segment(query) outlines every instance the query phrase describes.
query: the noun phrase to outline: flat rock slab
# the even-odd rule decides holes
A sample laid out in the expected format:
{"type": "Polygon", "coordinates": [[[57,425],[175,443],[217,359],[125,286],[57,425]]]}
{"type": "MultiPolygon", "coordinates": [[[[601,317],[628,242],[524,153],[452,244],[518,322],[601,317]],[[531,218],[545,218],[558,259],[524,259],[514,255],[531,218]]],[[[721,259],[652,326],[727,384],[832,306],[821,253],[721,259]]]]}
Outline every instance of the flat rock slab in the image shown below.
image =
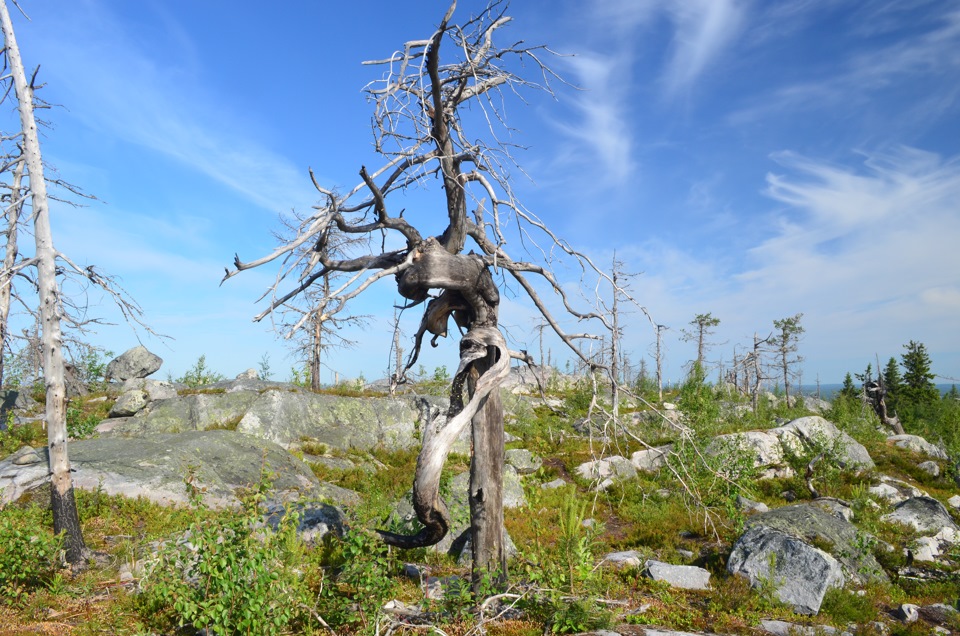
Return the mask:
{"type": "MultiPolygon", "coordinates": [[[[214,508],[238,504],[238,489],[257,486],[263,467],[272,474],[272,498],[290,499],[302,496],[328,499],[338,503],[350,503],[359,500],[355,493],[319,481],[306,464],[275,444],[233,431],[219,430],[156,435],[135,439],[109,438],[80,440],[69,443],[69,451],[75,487],[89,491],[101,490],[111,495],[118,494],[133,498],[140,497],[162,504],[185,504],[189,502],[186,480],[190,478],[193,486],[201,490],[204,502],[214,508]]],[[[35,449],[36,461],[26,465],[15,465],[15,455],[0,462],[0,503],[15,501],[49,483],[47,449],[35,449]]]]}
{"type": "Polygon", "coordinates": [[[633,550],[610,553],[604,556],[602,562],[611,564],[613,566],[619,568],[629,567],[640,568],[642,561],[642,557],[640,553],[633,550]]]}
{"type": "Polygon", "coordinates": [[[416,400],[411,397],[389,397],[356,398],[313,393],[291,385],[282,385],[250,380],[225,383],[208,387],[202,392],[153,401],[134,416],[117,423],[107,421],[98,428],[99,433],[113,437],[139,437],[161,433],[177,433],[227,428],[273,442],[285,448],[295,447],[303,440],[315,441],[336,449],[409,448],[419,445],[421,438],[420,424],[422,403],[429,403],[432,408],[445,408],[445,403],[436,398],[416,400]]]}
{"type": "Polygon", "coordinates": [[[767,632],[776,636],[852,636],[848,631],[841,631],[831,626],[826,625],[808,626],[801,625],[779,620],[762,620],[760,626],[767,632]]]}
{"type": "Polygon", "coordinates": [[[646,565],[646,574],[651,579],[668,583],[672,587],[694,590],[704,590],[709,589],[710,572],[700,567],[670,564],[654,560],[647,560],[646,565]]]}

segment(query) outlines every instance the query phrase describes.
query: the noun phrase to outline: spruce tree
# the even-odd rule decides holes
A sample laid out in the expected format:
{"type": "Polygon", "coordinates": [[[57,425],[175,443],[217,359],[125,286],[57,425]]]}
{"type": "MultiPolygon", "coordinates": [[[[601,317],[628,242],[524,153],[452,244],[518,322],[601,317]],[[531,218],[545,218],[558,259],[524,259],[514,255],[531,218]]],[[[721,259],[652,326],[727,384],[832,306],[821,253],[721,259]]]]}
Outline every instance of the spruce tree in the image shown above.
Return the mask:
{"type": "Polygon", "coordinates": [[[939,392],[933,381],[935,376],[931,371],[931,361],[924,344],[912,340],[903,347],[907,350],[902,356],[902,365],[904,369],[903,380],[899,401],[902,406],[920,407],[936,403],[940,397],[939,392]]]}
{"type": "Polygon", "coordinates": [[[851,398],[857,398],[859,393],[854,384],[852,376],[850,372],[847,372],[844,378],[843,385],[839,392],[843,396],[851,398]]]}
{"type": "Polygon", "coordinates": [[[894,357],[891,356],[881,375],[884,388],[886,392],[885,401],[890,412],[895,412],[898,405],[898,400],[903,388],[903,379],[900,373],[899,365],[894,357]]]}

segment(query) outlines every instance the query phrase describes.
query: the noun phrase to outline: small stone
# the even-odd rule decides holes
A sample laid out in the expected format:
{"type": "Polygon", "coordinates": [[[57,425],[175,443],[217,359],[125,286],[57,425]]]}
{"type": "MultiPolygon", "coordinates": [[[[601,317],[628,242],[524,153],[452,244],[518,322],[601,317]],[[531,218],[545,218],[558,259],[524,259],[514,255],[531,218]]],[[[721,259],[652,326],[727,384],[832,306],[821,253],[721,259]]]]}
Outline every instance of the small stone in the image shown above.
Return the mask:
{"type": "Polygon", "coordinates": [[[792,502],[796,500],[796,494],[791,490],[786,490],[781,493],[781,497],[788,502],[792,502]]]}
{"type": "Polygon", "coordinates": [[[639,568],[641,564],[641,555],[637,551],[632,550],[610,553],[603,557],[603,562],[612,564],[615,567],[621,568],[626,567],[635,567],[639,568]]]}
{"type": "Polygon", "coordinates": [[[22,466],[34,464],[42,462],[43,460],[37,451],[31,447],[25,446],[15,453],[12,459],[12,463],[18,466],[22,466]]]}
{"type": "Polygon", "coordinates": [[[912,604],[906,603],[900,605],[893,613],[896,618],[908,624],[917,621],[919,617],[919,606],[912,604]]]}
{"type": "Polygon", "coordinates": [[[610,478],[606,478],[597,485],[594,489],[594,491],[599,492],[605,491],[609,488],[615,484],[614,480],[610,478]]]}
{"type": "Polygon", "coordinates": [[[505,451],[505,462],[515,468],[518,474],[524,475],[536,472],[542,465],[542,459],[532,454],[529,450],[523,449],[509,449],[505,451]]]}
{"type": "Polygon", "coordinates": [[[748,513],[761,513],[768,512],[770,508],[761,502],[757,502],[742,496],[743,495],[737,495],[736,504],[741,511],[748,513]]]}
{"type": "Polygon", "coordinates": [[[403,567],[403,574],[408,578],[417,582],[421,582],[426,570],[425,566],[409,563],[405,563],[403,567]]]}
{"type": "Polygon", "coordinates": [[[543,484],[541,486],[542,489],[552,489],[564,487],[567,483],[562,479],[559,478],[543,484]]]}
{"type": "Polygon", "coordinates": [[[699,590],[709,589],[710,571],[695,566],[675,565],[649,559],[646,563],[646,574],[653,580],[666,582],[672,587],[684,589],[699,590]]]}
{"type": "Polygon", "coordinates": [[[918,468],[922,470],[926,473],[933,477],[938,477],[940,474],[940,467],[936,462],[932,461],[925,461],[918,464],[918,468]]]}
{"type": "Polygon", "coordinates": [[[960,510],[960,495],[954,495],[948,499],[948,503],[952,508],[960,510]]]}

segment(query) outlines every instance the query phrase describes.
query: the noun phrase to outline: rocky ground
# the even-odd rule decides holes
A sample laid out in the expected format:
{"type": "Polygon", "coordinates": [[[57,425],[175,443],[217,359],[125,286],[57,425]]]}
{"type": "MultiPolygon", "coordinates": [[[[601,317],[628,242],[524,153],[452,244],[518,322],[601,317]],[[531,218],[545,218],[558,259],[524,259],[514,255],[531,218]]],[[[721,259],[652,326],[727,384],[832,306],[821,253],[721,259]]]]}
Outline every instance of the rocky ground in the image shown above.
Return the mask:
{"type": "MultiPolygon", "coordinates": [[[[910,466],[908,473],[885,471],[898,463],[887,458],[881,470],[866,447],[823,416],[811,414],[761,428],[718,435],[701,451],[707,455],[745,459],[758,480],[802,480],[808,493],[782,492],[761,502],[737,495],[735,517],[743,521],[730,545],[719,550],[727,562],[720,569],[689,549],[654,551],[643,545],[623,545],[638,532],[620,527],[615,512],[605,520],[615,549],[596,556],[596,568],[634,571],[668,589],[706,591],[717,586],[717,576],[740,578],[793,613],[762,620],[748,628],[754,633],[787,634],[854,633],[898,633],[912,625],[940,633],[960,633],[955,597],[889,603],[869,623],[837,626],[813,622],[831,588],[855,593],[901,581],[929,581],[945,594],[953,594],[957,559],[960,554],[960,529],[956,522],[960,489],[952,480],[955,470],[943,449],[915,435],[889,436],[881,448],[910,466]],[[861,475],[856,500],[822,495],[831,488],[817,479],[861,475]],[[900,528],[895,545],[871,533],[877,523],[900,528]],[[806,474],[797,476],[797,456],[809,455],[806,474]],[[875,519],[874,526],[864,527],[863,518],[875,519]]],[[[148,500],[168,506],[185,505],[196,491],[212,508],[237,506],[239,492],[260,481],[265,465],[273,475],[266,507],[282,514],[283,506],[299,501],[301,535],[314,544],[328,533],[343,536],[351,508],[360,504],[366,494],[317,477],[347,470],[381,470],[370,450],[417,448],[423,410],[443,406],[443,398],[406,394],[394,397],[352,397],[315,393],[289,384],[261,381],[252,373],[196,390],[148,378],[151,362],[116,363],[108,396],[88,398],[113,402],[109,414],[90,437],[70,442],[76,488],[148,500]]],[[[530,494],[564,487],[588,497],[630,492],[641,482],[652,500],[677,496],[665,489],[649,489],[657,475],[671,473],[684,438],[682,416],[672,414],[664,427],[677,434],[675,441],[647,447],[617,441],[587,421],[575,422],[556,434],[579,440],[591,451],[582,463],[541,456],[526,446],[523,431],[513,430],[505,475],[505,506],[521,514],[530,509],[530,494]]],[[[25,446],[0,461],[0,506],[21,505],[31,500],[43,501],[48,476],[45,448],[25,446]]],[[[456,526],[438,549],[457,557],[466,540],[466,473],[453,477],[445,494],[456,526]]],[[[543,404],[520,372],[503,391],[514,424],[543,404]]],[[[644,624],[642,605],[629,608],[634,624],[614,628],[621,633],[687,634],[644,624]]],[[[449,581],[411,563],[411,573],[429,594],[440,594],[449,581]]],[[[397,529],[412,529],[416,523],[409,499],[396,502],[389,522],[397,529]]],[[[626,415],[626,429],[650,433],[651,413],[646,408],[626,415]]],[[[12,422],[29,420],[30,405],[22,399],[12,422]]],[[[136,561],[117,574],[129,580],[139,577],[136,561]]],[[[459,451],[469,454],[469,443],[462,439],[459,451]]]]}

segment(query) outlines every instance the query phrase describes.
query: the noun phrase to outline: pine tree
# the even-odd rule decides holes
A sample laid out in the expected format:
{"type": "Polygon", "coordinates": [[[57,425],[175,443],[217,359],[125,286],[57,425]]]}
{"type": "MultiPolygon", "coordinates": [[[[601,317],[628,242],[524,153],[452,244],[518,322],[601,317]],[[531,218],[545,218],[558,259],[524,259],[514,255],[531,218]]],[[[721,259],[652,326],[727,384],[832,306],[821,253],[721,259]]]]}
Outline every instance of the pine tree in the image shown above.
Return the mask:
{"type": "Polygon", "coordinates": [[[903,380],[899,402],[903,406],[920,407],[936,403],[940,397],[939,392],[933,381],[935,376],[931,371],[931,360],[923,343],[919,343],[911,340],[905,347],[906,351],[902,356],[902,365],[904,369],[903,380]]]}
{"type": "Polygon", "coordinates": [[[888,362],[881,375],[886,394],[885,399],[887,405],[887,409],[891,412],[895,412],[898,405],[898,400],[903,388],[903,379],[900,373],[899,365],[894,357],[890,357],[888,362]]]}
{"type": "Polygon", "coordinates": [[[847,372],[844,378],[842,387],[839,392],[841,396],[852,398],[857,398],[859,393],[854,384],[851,372],[847,372]]]}

